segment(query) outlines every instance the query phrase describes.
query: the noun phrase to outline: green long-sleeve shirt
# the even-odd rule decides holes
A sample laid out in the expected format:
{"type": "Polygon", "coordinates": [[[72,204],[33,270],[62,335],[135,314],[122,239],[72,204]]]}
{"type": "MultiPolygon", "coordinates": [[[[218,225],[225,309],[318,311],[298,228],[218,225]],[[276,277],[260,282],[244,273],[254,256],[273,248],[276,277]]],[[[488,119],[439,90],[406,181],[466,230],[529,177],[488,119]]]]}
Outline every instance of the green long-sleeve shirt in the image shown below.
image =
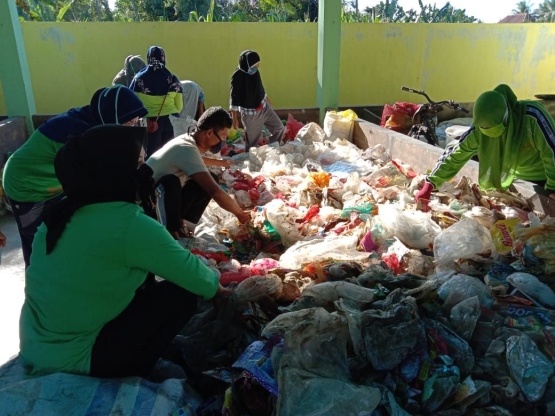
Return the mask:
{"type": "Polygon", "coordinates": [[[496,188],[507,189],[515,178],[534,181],[546,181],[546,189],[555,191],[555,124],[552,118],[542,105],[531,101],[527,101],[525,115],[522,120],[523,128],[515,129],[524,133],[519,137],[510,138],[516,140],[516,144],[508,144],[505,137],[493,138],[483,135],[478,128],[472,128],[458,140],[454,142],[447,148],[434,169],[428,177],[428,181],[438,187],[455,176],[464,165],[477,153],[479,160],[479,185],[485,189],[496,188]],[[514,165],[514,172],[506,172],[503,168],[504,164],[514,165]]]}
{"type": "Polygon", "coordinates": [[[159,223],[145,215],[142,209],[134,204],[122,202],[113,202],[89,205],[79,209],[72,217],[52,253],[46,256],[46,238],[47,228],[43,222],[34,238],[32,260],[26,274],[25,300],[20,319],[20,357],[30,368],[31,373],[54,372],[58,371],[85,374],[89,373],[92,348],[102,327],[121,313],[133,299],[136,289],[144,282],[148,270],[181,287],[207,299],[215,295],[219,284],[217,276],[197,258],[179,245],[159,223]]]}

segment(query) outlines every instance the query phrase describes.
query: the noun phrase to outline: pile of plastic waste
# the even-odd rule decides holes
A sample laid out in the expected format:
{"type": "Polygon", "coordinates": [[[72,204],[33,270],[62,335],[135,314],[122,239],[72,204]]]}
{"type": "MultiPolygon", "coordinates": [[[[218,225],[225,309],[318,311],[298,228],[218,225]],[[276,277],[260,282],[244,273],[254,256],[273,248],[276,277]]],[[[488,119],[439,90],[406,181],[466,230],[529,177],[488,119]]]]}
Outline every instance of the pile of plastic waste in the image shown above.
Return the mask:
{"type": "Polygon", "coordinates": [[[555,219],[534,213],[525,199],[513,193],[483,192],[467,179],[445,184],[433,197],[428,214],[416,209],[413,195],[424,178],[399,160],[392,160],[382,146],[361,150],[345,139],[334,139],[316,124],[308,124],[298,132],[296,139],[280,147],[265,146],[232,156],[236,167],[222,174],[222,184],[245,209],[252,209],[252,223],[238,226],[235,218],[212,203],[196,230],[192,251],[219,272],[221,283],[235,288],[233,296],[205,304],[177,338],[168,359],[185,369],[188,383],[205,399],[196,414],[259,415],[484,415],[555,414],[555,292],[555,219]]]}

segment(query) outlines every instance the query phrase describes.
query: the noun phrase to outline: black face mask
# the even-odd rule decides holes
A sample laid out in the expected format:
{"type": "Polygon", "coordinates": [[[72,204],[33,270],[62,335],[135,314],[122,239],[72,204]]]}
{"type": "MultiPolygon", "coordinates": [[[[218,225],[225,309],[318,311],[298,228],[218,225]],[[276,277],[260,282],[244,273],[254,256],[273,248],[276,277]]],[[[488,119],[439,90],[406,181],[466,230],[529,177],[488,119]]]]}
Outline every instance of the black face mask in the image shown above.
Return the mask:
{"type": "Polygon", "coordinates": [[[223,142],[216,132],[217,131],[213,130],[214,135],[219,139],[219,143],[211,147],[210,151],[212,154],[216,154],[220,152],[222,148],[223,144],[223,142]]]}

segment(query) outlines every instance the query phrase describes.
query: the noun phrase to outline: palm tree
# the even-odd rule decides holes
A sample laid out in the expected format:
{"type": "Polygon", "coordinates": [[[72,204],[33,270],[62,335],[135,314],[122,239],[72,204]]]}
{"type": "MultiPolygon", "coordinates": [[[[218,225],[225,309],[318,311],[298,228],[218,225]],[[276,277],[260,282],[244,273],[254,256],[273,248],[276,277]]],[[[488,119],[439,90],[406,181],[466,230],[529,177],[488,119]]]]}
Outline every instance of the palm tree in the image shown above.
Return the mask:
{"type": "Polygon", "coordinates": [[[541,22],[555,22],[555,0],[545,0],[539,7],[536,12],[538,16],[538,20],[541,22]]]}
{"type": "Polygon", "coordinates": [[[525,14],[525,13],[530,15],[532,14],[532,10],[533,4],[530,3],[524,0],[522,0],[517,3],[515,7],[512,11],[513,14],[525,14]]]}

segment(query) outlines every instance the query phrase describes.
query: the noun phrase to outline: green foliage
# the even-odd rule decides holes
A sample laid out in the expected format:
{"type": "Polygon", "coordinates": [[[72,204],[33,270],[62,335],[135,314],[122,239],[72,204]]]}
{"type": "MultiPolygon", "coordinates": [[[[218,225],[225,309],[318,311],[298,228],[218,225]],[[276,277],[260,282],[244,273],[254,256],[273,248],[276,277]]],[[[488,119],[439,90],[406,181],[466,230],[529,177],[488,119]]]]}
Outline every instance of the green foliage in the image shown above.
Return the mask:
{"type": "Polygon", "coordinates": [[[544,2],[540,4],[538,8],[535,13],[539,22],[555,23],[555,0],[544,0],[544,2]]]}
{"type": "Polygon", "coordinates": [[[465,9],[455,9],[448,1],[443,7],[439,8],[436,5],[426,4],[419,0],[420,11],[416,11],[413,9],[406,11],[398,4],[398,0],[387,0],[381,2],[374,7],[366,8],[365,12],[371,16],[370,21],[388,23],[471,23],[480,22],[475,17],[467,15],[465,9]]]}
{"type": "MultiPolygon", "coordinates": [[[[63,20],[68,21],[162,21],[225,22],[290,22],[309,21],[310,0],[116,0],[115,9],[111,11],[108,0],[16,0],[20,17],[24,20],[49,21],[63,20]]],[[[445,23],[477,22],[476,18],[466,15],[465,10],[455,8],[448,3],[441,8],[419,1],[420,10],[406,10],[401,7],[398,0],[389,0],[381,1],[373,7],[366,8],[363,12],[358,10],[358,0],[343,1],[341,21],[345,23],[357,22],[362,23],[413,23],[417,22],[432,23],[440,22],[445,23]]],[[[555,0],[546,0],[545,3],[555,3],[555,0]]]]}

